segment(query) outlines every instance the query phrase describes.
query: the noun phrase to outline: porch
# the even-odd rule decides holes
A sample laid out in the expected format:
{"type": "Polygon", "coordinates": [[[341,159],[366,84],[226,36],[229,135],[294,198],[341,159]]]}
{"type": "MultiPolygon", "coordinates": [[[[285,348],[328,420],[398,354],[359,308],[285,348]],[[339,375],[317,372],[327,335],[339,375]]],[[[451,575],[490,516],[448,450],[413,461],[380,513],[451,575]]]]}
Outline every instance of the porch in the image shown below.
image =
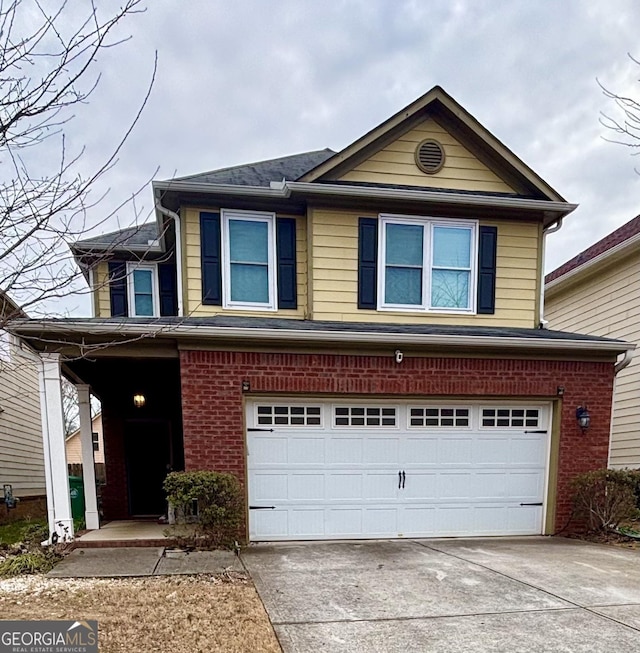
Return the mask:
{"type": "Polygon", "coordinates": [[[167,534],[168,525],[150,521],[138,520],[117,520],[101,524],[99,529],[82,532],[77,535],[74,543],[76,548],[141,547],[167,547],[175,544],[175,540],[167,534]]]}

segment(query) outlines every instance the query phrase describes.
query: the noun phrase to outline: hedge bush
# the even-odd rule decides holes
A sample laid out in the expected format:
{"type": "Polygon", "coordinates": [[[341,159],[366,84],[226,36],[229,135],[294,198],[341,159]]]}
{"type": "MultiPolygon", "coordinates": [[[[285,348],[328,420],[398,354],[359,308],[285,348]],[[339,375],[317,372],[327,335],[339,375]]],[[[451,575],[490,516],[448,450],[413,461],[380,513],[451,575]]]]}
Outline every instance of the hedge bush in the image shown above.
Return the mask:
{"type": "Polygon", "coordinates": [[[616,530],[622,522],[637,518],[640,514],[637,507],[636,494],[640,486],[640,473],[633,470],[600,469],[581,474],[575,477],[572,482],[574,504],[577,517],[584,518],[590,531],[597,531],[616,530]]]}
{"type": "Polygon", "coordinates": [[[171,529],[182,542],[201,548],[206,547],[231,546],[239,537],[239,531],[243,521],[244,509],[244,500],[242,488],[237,478],[231,474],[208,471],[197,471],[193,472],[170,472],[163,483],[169,504],[174,508],[176,516],[176,527],[171,529]],[[192,527],[184,527],[190,521],[194,522],[192,527]]]}

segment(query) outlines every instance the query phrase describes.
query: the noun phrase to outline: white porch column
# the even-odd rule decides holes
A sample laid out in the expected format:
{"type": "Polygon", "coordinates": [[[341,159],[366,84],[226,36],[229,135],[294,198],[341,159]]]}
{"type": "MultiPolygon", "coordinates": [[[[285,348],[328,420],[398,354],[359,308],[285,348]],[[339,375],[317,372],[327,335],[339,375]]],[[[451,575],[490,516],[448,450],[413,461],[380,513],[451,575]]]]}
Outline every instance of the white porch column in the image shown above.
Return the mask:
{"type": "Polygon", "coordinates": [[[70,494],[66,456],[64,423],[62,401],[60,363],[60,355],[53,353],[40,353],[41,364],[39,369],[40,399],[45,465],[48,517],[50,537],[56,533],[58,541],[67,541],[73,539],[74,534],[70,500],[70,494]]]}
{"type": "Polygon", "coordinates": [[[83,481],[85,501],[85,521],[87,530],[99,529],[99,517],[97,505],[97,499],[94,458],[94,453],[92,437],[92,421],[90,399],[90,386],[79,383],[76,387],[78,394],[80,434],[83,470],[83,481]]]}

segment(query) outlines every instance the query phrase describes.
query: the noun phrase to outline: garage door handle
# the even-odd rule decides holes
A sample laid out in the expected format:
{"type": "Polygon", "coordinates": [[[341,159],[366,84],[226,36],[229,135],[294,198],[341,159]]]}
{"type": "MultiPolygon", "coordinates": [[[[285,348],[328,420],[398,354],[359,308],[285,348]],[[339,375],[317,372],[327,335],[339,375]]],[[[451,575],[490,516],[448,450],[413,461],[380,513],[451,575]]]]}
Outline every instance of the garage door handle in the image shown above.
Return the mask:
{"type": "Polygon", "coordinates": [[[520,506],[541,506],[544,504],[541,502],[537,502],[539,503],[520,503],[520,506]]]}
{"type": "Polygon", "coordinates": [[[398,490],[399,489],[401,489],[402,485],[402,472],[400,471],[398,472],[399,478],[398,490]]]}
{"type": "Polygon", "coordinates": [[[402,474],[402,489],[404,489],[405,485],[405,472],[403,469],[402,474]]]}
{"type": "Polygon", "coordinates": [[[252,510],[258,510],[275,509],[275,506],[249,506],[249,509],[252,510]]]}

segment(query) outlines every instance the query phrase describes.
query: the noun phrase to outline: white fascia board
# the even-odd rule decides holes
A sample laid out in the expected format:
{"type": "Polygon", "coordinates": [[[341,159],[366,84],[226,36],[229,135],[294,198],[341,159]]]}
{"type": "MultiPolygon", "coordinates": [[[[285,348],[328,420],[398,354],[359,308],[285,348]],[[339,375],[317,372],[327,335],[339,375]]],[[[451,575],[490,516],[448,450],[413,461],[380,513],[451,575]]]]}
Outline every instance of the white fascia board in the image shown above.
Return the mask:
{"type": "Polygon", "coordinates": [[[495,207],[514,209],[543,211],[564,216],[576,209],[578,205],[569,203],[511,197],[486,196],[469,194],[407,189],[377,188],[369,186],[349,186],[345,185],[305,182],[292,182],[288,181],[272,183],[271,187],[200,183],[170,181],[166,182],[154,182],[154,190],[177,191],[209,194],[236,195],[247,197],[258,197],[280,199],[288,199],[293,193],[381,199],[406,200],[415,200],[424,202],[495,207]]]}
{"type": "Polygon", "coordinates": [[[560,276],[545,284],[545,293],[559,286],[580,275],[584,274],[591,269],[605,262],[614,256],[623,255],[636,244],[640,242],[640,233],[639,233],[585,262],[572,269],[560,276]]]}
{"type": "Polygon", "coordinates": [[[189,337],[268,341],[344,343],[342,344],[377,344],[477,348],[571,351],[624,353],[637,347],[633,344],[624,342],[572,340],[568,339],[556,340],[515,337],[453,335],[320,330],[237,327],[223,327],[204,325],[197,326],[184,324],[172,325],[136,324],[102,322],[89,324],[69,322],[59,325],[43,322],[16,324],[17,330],[25,337],[28,333],[39,334],[45,329],[50,332],[90,335],[167,337],[189,337]]]}

